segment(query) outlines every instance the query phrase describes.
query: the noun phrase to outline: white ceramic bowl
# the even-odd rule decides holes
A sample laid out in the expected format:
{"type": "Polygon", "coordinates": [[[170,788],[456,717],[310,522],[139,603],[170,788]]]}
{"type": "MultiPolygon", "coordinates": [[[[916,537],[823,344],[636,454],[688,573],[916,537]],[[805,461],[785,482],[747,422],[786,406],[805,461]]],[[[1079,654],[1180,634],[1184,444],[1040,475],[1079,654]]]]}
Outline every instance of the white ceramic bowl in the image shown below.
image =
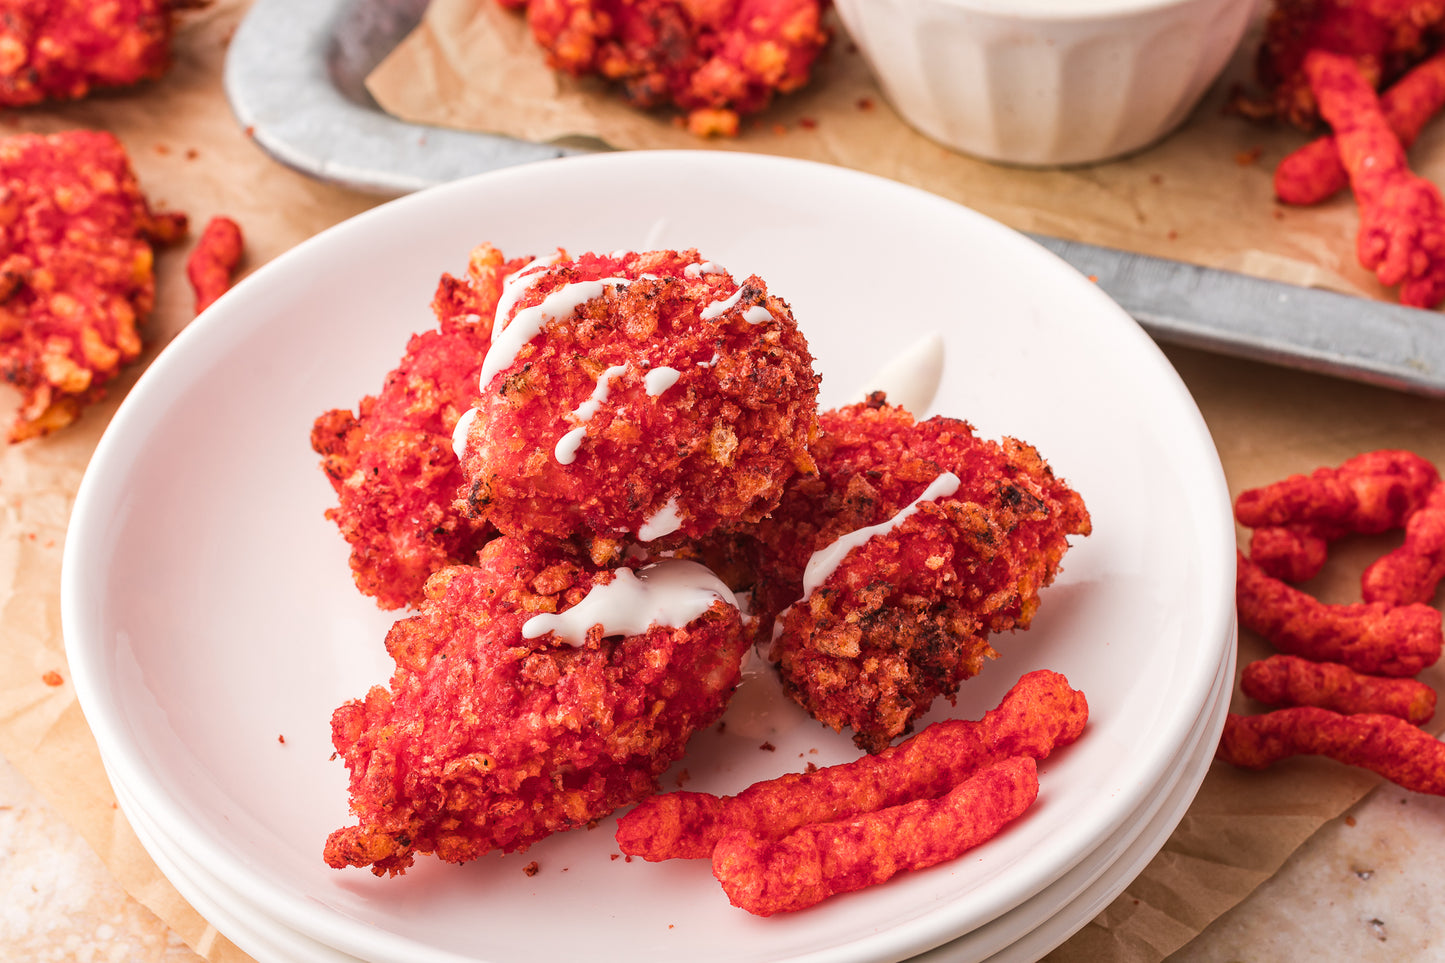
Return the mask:
{"type": "Polygon", "coordinates": [[[875,73],[888,100],[913,127],[942,144],[990,161],[1033,166],[1084,164],[1117,157],[1155,143],[1183,121],[1222,71],[1247,27],[1257,0],[836,0],[839,14],[875,73]]]}
{"type": "MultiPolygon", "coordinates": [[[[80,489],[68,536],[62,584],[63,627],[75,688],[112,777],[160,835],[262,917],[343,953],[386,963],[540,960],[857,963],[905,958],[1002,918],[1118,841],[1168,779],[1197,780],[1208,758],[1181,773],[1232,642],[1234,531],[1225,479],[1205,426],[1183,384],[1139,326],[1084,277],[1024,237],[958,205],[893,182],[826,165],[721,152],[634,152],[593,155],[502,170],[399,199],[331,229],[255,272],[186,329],[139,380],[103,437],[80,489]],[[307,442],[313,418],[376,390],[412,332],[434,325],[428,307],[440,272],[462,270],[471,246],[488,239],[510,254],[694,246],[741,277],[755,272],[792,305],[818,361],[825,405],[843,404],[893,354],[937,334],[944,375],[933,410],[969,418],[988,437],[1012,434],[1034,443],[1087,500],[1096,530],[1071,550],[1030,631],[996,641],[1003,655],[932,716],[980,716],[1027,670],[1055,668],[1089,696],[1092,716],[1085,737],[1041,766],[1041,798],[1025,817],[965,859],[784,917],[757,920],[729,906],[705,864],[614,860],[613,822],[544,840],[527,853],[485,858],[460,868],[425,859],[399,880],[327,868],[320,855],[327,832],[348,823],[345,768],[331,757],[329,713],[390,673],[381,642],[392,620],[353,588],[341,538],[322,514],[334,498],[307,442]]],[[[848,738],[809,722],[772,735],[773,753],[735,728],[701,733],[688,748],[689,788],[733,793],[759,778],[857,756],[848,738]]]]}

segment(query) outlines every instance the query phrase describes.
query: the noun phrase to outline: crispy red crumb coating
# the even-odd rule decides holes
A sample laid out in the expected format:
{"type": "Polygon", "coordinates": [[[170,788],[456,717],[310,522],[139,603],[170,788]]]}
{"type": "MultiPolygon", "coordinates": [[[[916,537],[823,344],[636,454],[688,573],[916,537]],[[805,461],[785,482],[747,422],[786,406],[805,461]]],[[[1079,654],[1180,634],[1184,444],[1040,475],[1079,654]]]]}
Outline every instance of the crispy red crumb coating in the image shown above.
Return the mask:
{"type": "Polygon", "coordinates": [[[681,755],[692,732],[718,719],[738,679],[740,662],[749,641],[736,608],[721,599],[680,629],[654,626],[641,635],[604,638],[596,625],[579,648],[556,641],[551,634],[524,640],[523,625],[535,614],[565,610],[581,601],[594,583],[610,582],[614,574],[591,567],[556,544],[530,547],[520,540],[499,537],[480,553],[477,566],[444,568],[429,581],[420,614],[397,622],[385,641],[397,668],[389,684],[335,710],[332,742],[350,770],[351,808],[359,823],[330,834],[324,856],[332,867],[370,866],[377,875],[402,873],[420,852],[454,863],[474,859],[491,850],[518,851],[554,832],[582,826],[658,790],[657,776],[681,755]]]}
{"type": "Polygon", "coordinates": [[[816,435],[817,377],[807,345],[787,305],[754,276],[738,283],[692,251],[563,257],[524,276],[526,287],[507,316],[515,329],[498,324],[484,377],[488,380],[467,438],[464,461],[469,508],[505,533],[620,541],[703,537],[725,526],[756,522],[775,507],[790,476],[815,470],[808,448],[816,435]],[[529,337],[512,354],[507,331],[514,342],[529,337]],[[539,313],[552,320],[532,326],[539,313]],[[626,283],[590,283],[619,277],[626,283]]]}
{"type": "Polygon", "coordinates": [[[546,52],[550,67],[573,76],[596,75],[615,84],[626,102],[641,109],[674,105],[687,112],[687,129],[700,136],[737,134],[739,117],[764,109],[777,94],[797,90],[808,82],[812,65],[830,38],[819,0],[510,0],[500,0],[507,8],[525,7],[533,37],[546,52]]]}
{"type": "Polygon", "coordinates": [[[107,132],[74,130],[47,136],[20,134],[0,140],[0,377],[21,391],[22,403],[8,436],[11,443],[39,436],[75,421],[84,406],[104,396],[104,384],[142,351],[139,327],[155,305],[154,245],[175,242],[187,229],[184,215],[152,214],[120,142],[107,132]]]}
{"type": "Polygon", "coordinates": [[[1034,448],[1012,438],[997,442],[977,438],[968,423],[939,416],[920,423],[876,394],[869,402],[820,414],[821,436],[813,450],[820,474],[795,481],[777,511],[759,527],[763,557],[754,604],[760,630],[767,633],[777,613],[782,627],[772,647],[788,693],[816,718],[837,730],[850,726],[856,744],[871,752],[881,751],[939,696],[950,696],[994,654],[988,634],[1028,627],[1039,603],[1039,593],[1056,575],[1070,535],[1087,535],[1092,527],[1082,498],[1055,475],[1034,448]],[[812,594],[801,602],[804,571],[811,555],[849,532],[886,522],[912,502],[945,470],[956,474],[961,482],[955,494],[924,503],[900,525],[854,548],[812,594]]]}
{"type": "Polygon", "coordinates": [[[475,401],[477,379],[490,338],[491,324],[504,274],[525,262],[507,262],[497,248],[484,244],[472,251],[465,278],[443,275],[432,305],[439,327],[411,337],[399,366],[388,374],[379,394],[362,398],[356,413],[338,408],[317,418],[310,439],[338,496],[338,504],[326,512],[352,547],[350,565],[358,588],[388,610],[419,603],[427,577],[446,565],[468,563],[495,531],[489,524],[456,509],[456,497],[464,482],[451,440],[458,417],[475,401]]]}
{"type": "Polygon", "coordinates": [[[69,100],[85,97],[92,89],[130,86],[141,81],[159,78],[171,64],[172,10],[181,5],[169,0],[3,0],[0,4],[0,106],[28,106],[48,100],[69,100]]]}

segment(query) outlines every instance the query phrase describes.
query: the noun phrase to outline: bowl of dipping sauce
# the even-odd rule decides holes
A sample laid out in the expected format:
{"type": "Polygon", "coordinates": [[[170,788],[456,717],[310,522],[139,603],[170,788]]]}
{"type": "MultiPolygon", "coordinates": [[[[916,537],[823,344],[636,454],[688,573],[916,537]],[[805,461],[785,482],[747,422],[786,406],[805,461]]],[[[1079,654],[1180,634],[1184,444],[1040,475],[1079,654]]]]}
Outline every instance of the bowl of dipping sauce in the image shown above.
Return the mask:
{"type": "Polygon", "coordinates": [[[908,124],[942,145],[990,161],[1028,166],[1062,166],[1101,162],[1151,146],[1181,124],[1224,70],[1251,20],[1258,0],[836,0],[839,14],[879,81],[885,96],[908,124]]]}

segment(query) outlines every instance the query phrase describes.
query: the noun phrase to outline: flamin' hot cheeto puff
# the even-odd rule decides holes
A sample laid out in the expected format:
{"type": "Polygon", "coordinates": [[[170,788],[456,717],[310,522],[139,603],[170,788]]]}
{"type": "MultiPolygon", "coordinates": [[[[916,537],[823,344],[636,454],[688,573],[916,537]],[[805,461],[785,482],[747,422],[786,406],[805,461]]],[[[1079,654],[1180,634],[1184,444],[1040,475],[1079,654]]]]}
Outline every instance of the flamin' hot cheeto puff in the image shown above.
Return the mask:
{"type": "Polygon", "coordinates": [[[1445,744],[1408,722],[1392,715],[1376,714],[1343,715],[1316,707],[1295,707],[1253,716],[1228,714],[1216,758],[1243,768],[1261,769],[1290,756],[1312,754],[1371,771],[1411,791],[1445,796],[1445,744]]]}
{"type": "Polygon", "coordinates": [[[243,237],[239,226],[232,219],[217,216],[210,220],[187,261],[187,275],[195,293],[195,311],[198,315],[231,287],[233,275],[243,255],[243,237]]]}
{"type": "Polygon", "coordinates": [[[1325,559],[1325,543],[1349,534],[1376,534],[1400,527],[1414,510],[1419,507],[1440,477],[1434,465],[1415,453],[1402,450],[1378,450],[1352,457],[1336,468],[1321,468],[1308,475],[1294,475],[1281,481],[1240,493],[1235,504],[1236,521],[1255,530],[1250,555],[1269,575],[1299,582],[1317,574],[1325,559]]]}
{"type": "Polygon", "coordinates": [[[784,776],[754,784],[736,796],[722,797],[696,792],[673,792],[647,798],[620,820],[615,838],[624,853],[655,861],[673,858],[707,858],[723,835],[738,831],[760,838],[778,838],[803,825],[846,818],[910,801],[940,796],[980,768],[1017,755],[1040,759],[1079,738],[1088,718],[1087,700],[1058,673],[1041,670],[1025,674],[997,706],[978,721],[951,720],[934,723],[902,744],[848,763],[784,776]]]}
{"type": "Polygon", "coordinates": [[[0,6],[0,106],[28,106],[48,100],[79,99],[95,88],[121,87],[160,77],[169,66],[173,8],[190,4],[164,0],[8,0],[0,6]]]}
{"type": "Polygon", "coordinates": [[[1315,662],[1295,656],[1276,655],[1246,665],[1241,678],[1241,691],[1249,697],[1272,706],[1313,706],[1347,714],[1371,713],[1393,715],[1417,725],[1425,723],[1433,716],[1436,704],[1436,693],[1427,685],[1414,679],[1386,678],[1359,673],[1339,663],[1315,662]]]}
{"type": "Polygon", "coordinates": [[[1397,677],[1413,676],[1439,659],[1442,647],[1442,613],[1426,605],[1392,606],[1379,603],[1327,605],[1265,573],[1242,554],[1238,554],[1236,596],[1240,624],[1266,637],[1279,651],[1315,660],[1342,663],[1359,672],[1397,677]]]}
{"type": "Polygon", "coordinates": [[[0,274],[0,376],[22,392],[21,408],[8,436],[11,443],[39,436],[75,421],[83,407],[104,395],[103,384],[141,353],[140,325],[154,305],[153,243],[171,243],[185,232],[184,215],[152,215],[121,144],[109,133],[75,130],[48,136],[21,134],[0,141],[0,274]]]}
{"type": "Polygon", "coordinates": [[[1445,483],[1439,483],[1432,489],[1424,504],[1411,515],[1406,523],[1404,543],[1369,566],[1362,575],[1363,598],[1367,601],[1399,605],[1431,602],[1445,573],[1445,483]]]}
{"type": "Polygon", "coordinates": [[[1038,785],[1035,760],[1024,757],[1002,761],[976,773],[942,797],[915,801],[839,821],[803,826],[780,840],[761,839],[742,832],[728,834],[713,851],[713,871],[733,905],[759,916],[804,909],[828,898],[884,882],[900,872],[921,869],[954,859],[996,835],[1003,827],[1023,813],[1037,797],[1038,785]]]}

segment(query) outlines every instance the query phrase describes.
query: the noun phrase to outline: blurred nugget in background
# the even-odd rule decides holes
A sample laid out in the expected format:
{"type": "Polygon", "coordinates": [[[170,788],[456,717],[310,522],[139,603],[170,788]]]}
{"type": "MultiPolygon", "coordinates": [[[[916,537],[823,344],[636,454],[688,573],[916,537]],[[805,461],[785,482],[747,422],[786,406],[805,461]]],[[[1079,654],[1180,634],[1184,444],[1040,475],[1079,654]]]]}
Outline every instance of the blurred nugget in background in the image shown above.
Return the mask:
{"type": "Polygon", "coordinates": [[[172,243],[184,235],[187,227],[184,214],[152,214],[120,142],[107,132],[73,130],[47,136],[22,134],[0,139],[0,377],[21,391],[21,406],[7,437],[13,443],[42,435],[75,421],[83,407],[104,395],[103,385],[140,354],[142,345],[138,327],[155,305],[154,245],[172,243]]]}
{"type": "Polygon", "coordinates": [[[160,77],[169,66],[174,9],[197,5],[191,0],[0,0],[0,106],[25,106],[51,100],[80,99],[96,88],[123,87],[160,77]]]}

